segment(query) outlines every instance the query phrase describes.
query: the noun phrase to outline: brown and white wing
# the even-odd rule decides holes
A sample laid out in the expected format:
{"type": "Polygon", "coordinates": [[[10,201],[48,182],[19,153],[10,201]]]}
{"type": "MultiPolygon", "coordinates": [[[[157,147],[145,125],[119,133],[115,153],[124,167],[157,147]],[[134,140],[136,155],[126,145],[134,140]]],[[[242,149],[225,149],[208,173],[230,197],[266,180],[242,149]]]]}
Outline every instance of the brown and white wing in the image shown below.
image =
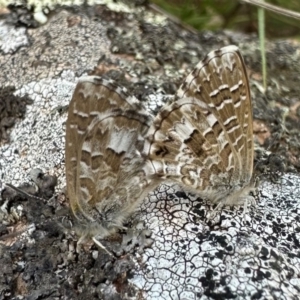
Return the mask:
{"type": "MultiPolygon", "coordinates": [[[[127,202],[125,198],[120,198],[120,188],[134,183],[138,180],[136,176],[141,176],[138,169],[142,162],[140,152],[143,146],[145,133],[148,129],[152,117],[141,107],[137,99],[127,94],[126,89],[116,85],[112,82],[93,76],[88,76],[81,79],[77,85],[70,104],[66,128],[66,168],[67,186],[70,204],[75,217],[83,221],[89,222],[94,221],[102,222],[108,218],[107,214],[116,211],[112,204],[119,201],[127,202]]],[[[136,194],[136,199],[140,196],[136,194]]]]}
{"type": "Polygon", "coordinates": [[[248,182],[252,176],[253,158],[252,111],[248,80],[243,60],[237,47],[229,46],[209,53],[188,76],[176,94],[177,100],[171,104],[164,107],[158,114],[149,130],[144,150],[145,156],[149,158],[146,168],[147,172],[182,183],[196,191],[205,191],[209,187],[233,184],[237,182],[248,182]]]}
{"type": "Polygon", "coordinates": [[[236,46],[231,45],[209,53],[196,67],[187,77],[185,81],[176,93],[177,98],[181,98],[190,97],[204,101],[209,107],[221,126],[225,133],[226,138],[231,148],[234,157],[233,166],[234,166],[233,179],[249,180],[248,175],[244,174],[244,170],[250,170],[251,175],[253,168],[253,148],[252,107],[250,91],[247,74],[244,62],[239,50],[236,46]]]}

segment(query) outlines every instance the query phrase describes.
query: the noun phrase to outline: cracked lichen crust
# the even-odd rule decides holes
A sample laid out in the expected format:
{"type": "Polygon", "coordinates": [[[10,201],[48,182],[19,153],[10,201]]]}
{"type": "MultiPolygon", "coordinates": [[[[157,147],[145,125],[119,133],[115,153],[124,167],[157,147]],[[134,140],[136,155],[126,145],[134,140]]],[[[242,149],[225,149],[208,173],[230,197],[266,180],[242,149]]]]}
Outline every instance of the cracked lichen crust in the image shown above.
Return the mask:
{"type": "Polygon", "coordinates": [[[214,208],[207,202],[194,195],[185,193],[177,186],[170,187],[163,185],[149,196],[142,207],[142,218],[152,232],[153,246],[149,249],[145,249],[141,268],[132,281],[141,289],[146,291],[145,299],[156,299],[165,300],[184,299],[188,300],[207,299],[297,299],[300,286],[299,230],[300,226],[299,214],[300,210],[300,204],[298,200],[300,195],[300,176],[285,174],[280,185],[265,182],[259,189],[260,198],[256,207],[250,207],[245,216],[240,209],[224,209],[212,219],[210,215],[214,208]]]}

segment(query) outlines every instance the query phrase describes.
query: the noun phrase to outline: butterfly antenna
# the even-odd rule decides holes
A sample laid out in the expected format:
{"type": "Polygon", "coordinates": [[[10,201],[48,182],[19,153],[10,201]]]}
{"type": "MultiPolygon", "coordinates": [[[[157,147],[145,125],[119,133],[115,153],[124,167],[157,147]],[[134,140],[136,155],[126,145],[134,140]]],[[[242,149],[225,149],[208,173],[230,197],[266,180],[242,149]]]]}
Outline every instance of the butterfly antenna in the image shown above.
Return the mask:
{"type": "Polygon", "coordinates": [[[25,192],[19,188],[16,187],[12,185],[7,183],[6,186],[12,189],[18,193],[28,198],[29,199],[38,200],[42,200],[43,202],[47,202],[47,200],[43,198],[32,195],[25,192]]]}
{"type": "Polygon", "coordinates": [[[34,229],[36,225],[32,224],[28,226],[28,228],[15,232],[7,234],[0,236],[0,241],[4,241],[10,238],[14,238],[24,233],[34,229]]]}

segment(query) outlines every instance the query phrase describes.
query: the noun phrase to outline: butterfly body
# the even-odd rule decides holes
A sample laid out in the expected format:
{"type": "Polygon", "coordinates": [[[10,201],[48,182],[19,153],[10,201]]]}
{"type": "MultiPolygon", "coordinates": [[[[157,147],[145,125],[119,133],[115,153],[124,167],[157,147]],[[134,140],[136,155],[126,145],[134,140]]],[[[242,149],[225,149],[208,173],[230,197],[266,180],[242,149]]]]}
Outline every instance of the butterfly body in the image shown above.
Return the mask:
{"type": "Polygon", "coordinates": [[[113,233],[122,226],[123,222],[136,208],[147,192],[150,181],[146,177],[142,167],[145,163],[141,153],[144,143],[144,136],[149,128],[152,117],[141,107],[138,100],[128,94],[124,88],[114,85],[113,81],[109,81],[95,76],[88,76],[80,79],[75,91],[69,107],[66,135],[66,166],[67,186],[71,209],[77,223],[75,228],[82,237],[91,237],[101,239],[113,233]]]}
{"type": "Polygon", "coordinates": [[[161,109],[150,128],[145,142],[144,155],[147,159],[145,167],[146,173],[158,177],[162,180],[179,183],[185,189],[208,199],[217,204],[221,202],[225,205],[235,205],[243,203],[248,197],[248,193],[253,190],[252,176],[253,162],[252,108],[248,80],[243,60],[236,46],[228,46],[216,51],[211,52],[188,76],[177,92],[175,101],[161,109]]]}

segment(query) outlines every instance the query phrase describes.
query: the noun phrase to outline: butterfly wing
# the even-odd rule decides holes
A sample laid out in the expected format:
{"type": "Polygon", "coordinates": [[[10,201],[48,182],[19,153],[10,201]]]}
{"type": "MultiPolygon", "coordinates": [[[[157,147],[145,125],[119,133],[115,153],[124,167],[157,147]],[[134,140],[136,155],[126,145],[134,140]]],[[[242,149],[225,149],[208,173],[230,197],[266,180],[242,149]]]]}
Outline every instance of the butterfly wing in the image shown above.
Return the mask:
{"type": "Polygon", "coordinates": [[[149,158],[146,165],[146,172],[153,174],[165,179],[179,182],[193,191],[198,192],[216,202],[224,195],[224,190],[228,190],[228,186],[236,186],[236,189],[242,188],[249,183],[252,176],[253,160],[252,113],[251,101],[248,80],[242,57],[236,46],[228,46],[208,54],[206,58],[196,66],[179,89],[176,95],[177,100],[171,104],[164,107],[158,114],[149,130],[144,150],[145,155],[149,158]]]}
{"type": "Polygon", "coordinates": [[[114,227],[121,226],[122,221],[133,211],[147,187],[147,182],[140,168],[144,161],[141,156],[141,152],[144,142],[144,136],[149,127],[151,117],[140,105],[138,100],[127,94],[126,89],[115,85],[113,81],[109,81],[93,76],[80,78],[70,103],[66,128],[66,173],[68,194],[72,211],[77,219],[88,227],[92,226],[97,233],[104,236],[114,227]]]}

